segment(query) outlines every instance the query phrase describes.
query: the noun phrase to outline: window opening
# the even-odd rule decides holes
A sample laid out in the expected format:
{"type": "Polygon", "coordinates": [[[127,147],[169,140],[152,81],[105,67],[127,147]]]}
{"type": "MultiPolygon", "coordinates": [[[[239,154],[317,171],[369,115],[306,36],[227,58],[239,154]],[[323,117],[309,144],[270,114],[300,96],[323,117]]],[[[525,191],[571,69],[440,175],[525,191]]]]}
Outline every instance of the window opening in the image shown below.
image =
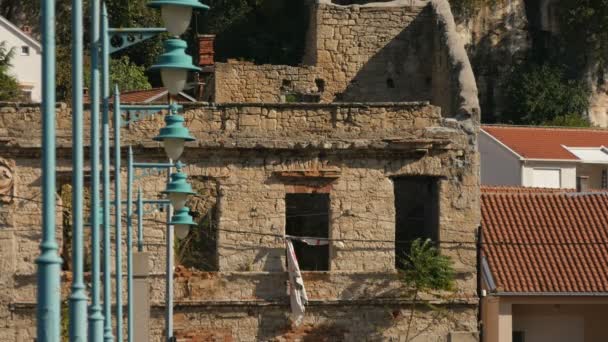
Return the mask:
{"type": "Polygon", "coordinates": [[[30,48],[27,46],[22,46],[21,49],[21,55],[24,56],[29,56],[30,54],[30,48]]]}
{"type": "Polygon", "coordinates": [[[524,331],[513,331],[512,334],[512,341],[515,342],[525,342],[525,335],[524,331]]]}
{"type": "Polygon", "coordinates": [[[394,179],[394,190],[396,219],[395,240],[395,266],[400,269],[403,268],[403,261],[410,249],[412,242],[417,239],[438,241],[439,235],[439,203],[438,178],[432,177],[402,177],[394,179]]]}
{"type": "MultiPolygon", "coordinates": [[[[286,194],[286,234],[291,236],[308,237],[328,238],[329,226],[329,194],[286,194]]],[[[329,270],[329,246],[310,246],[300,241],[294,240],[293,244],[300,269],[304,271],[324,271],[329,270]]]]}
{"type": "Polygon", "coordinates": [[[197,225],[191,228],[187,236],[183,239],[177,241],[175,251],[176,263],[188,268],[193,268],[202,271],[210,272],[219,270],[219,265],[217,245],[218,231],[218,202],[219,184],[214,179],[198,178],[194,177],[189,180],[196,194],[190,197],[185,205],[190,209],[190,214],[197,225]]]}
{"type": "Polygon", "coordinates": [[[603,169],[602,171],[601,178],[601,188],[603,189],[607,189],[608,187],[608,171],[607,169],[603,169]]]}

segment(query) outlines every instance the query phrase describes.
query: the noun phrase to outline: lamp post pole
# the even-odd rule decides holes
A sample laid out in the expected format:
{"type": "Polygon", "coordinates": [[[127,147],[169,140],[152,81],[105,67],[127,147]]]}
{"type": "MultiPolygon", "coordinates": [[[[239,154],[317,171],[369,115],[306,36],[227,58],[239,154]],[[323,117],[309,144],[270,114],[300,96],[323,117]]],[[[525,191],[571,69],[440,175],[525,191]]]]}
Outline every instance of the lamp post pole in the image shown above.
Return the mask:
{"type": "Polygon", "coordinates": [[[137,236],[138,236],[137,240],[138,252],[143,252],[143,205],[142,190],[140,186],[138,189],[137,205],[138,227],[138,232],[137,236]]]}
{"type": "MultiPolygon", "coordinates": [[[[166,244],[166,292],[165,294],[166,298],[165,309],[166,313],[165,317],[166,335],[167,342],[172,342],[173,336],[173,282],[174,256],[173,249],[174,237],[173,226],[170,224],[173,213],[173,206],[169,206],[167,211],[166,244]]],[[[171,168],[167,169],[167,185],[170,181],[171,168]]],[[[168,162],[172,163],[172,159],[168,162]]]]}
{"type": "MultiPolygon", "coordinates": [[[[110,299],[110,253],[109,180],[109,60],[110,54],[153,37],[168,29],[160,28],[141,28],[111,29],[108,24],[107,10],[104,3],[102,10],[101,34],[102,82],[103,112],[102,116],[103,176],[104,209],[103,213],[104,247],[104,335],[105,342],[112,341],[110,299]],[[111,34],[118,35],[118,46],[109,46],[109,38],[111,34]]],[[[116,342],[123,342],[122,274],[122,232],[121,221],[122,217],[121,200],[121,148],[120,141],[121,115],[120,96],[117,85],[114,92],[114,162],[115,173],[114,188],[115,225],[116,281],[116,342]]],[[[163,82],[173,96],[182,90],[186,82],[187,70],[201,70],[192,65],[192,59],[185,54],[186,43],[178,39],[171,39],[165,43],[166,52],[161,58],[161,62],[151,69],[160,69],[163,82]]],[[[208,9],[208,6],[202,4],[197,0],[153,0],[148,3],[148,7],[159,8],[171,34],[175,36],[184,32],[187,28],[192,9],[208,9]]],[[[132,279],[132,195],[131,187],[132,179],[132,153],[130,149],[129,154],[129,171],[127,189],[127,258],[128,342],[132,341],[133,334],[132,279]]],[[[171,150],[172,145],[175,154],[175,143],[181,141],[180,156],[184,141],[194,140],[190,137],[173,137],[166,141],[161,137],[167,151],[171,150]]],[[[172,233],[169,225],[168,239],[170,238],[171,257],[167,261],[167,269],[172,271],[172,233]]],[[[93,15],[99,16],[99,12],[92,10],[93,15]]],[[[172,325],[167,334],[172,336],[172,325]]],[[[181,122],[173,122],[172,125],[181,125],[181,122]]],[[[93,210],[96,216],[95,201],[93,210]]],[[[166,222],[171,222],[171,215],[166,222]]],[[[175,119],[179,119],[174,115],[170,115],[175,119]]],[[[171,108],[173,113],[175,106],[171,108]]]]}
{"type": "Polygon", "coordinates": [[[102,3],[102,12],[101,33],[102,45],[101,49],[102,71],[101,75],[102,85],[102,159],[103,207],[103,259],[104,271],[103,275],[104,301],[103,305],[104,321],[104,342],[113,342],[112,323],[111,298],[112,291],[111,286],[111,251],[110,212],[110,145],[109,141],[110,129],[109,104],[110,95],[109,64],[109,50],[110,48],[108,32],[109,28],[107,9],[105,3],[102,3]]]}
{"type": "Polygon", "coordinates": [[[123,338],[123,317],[122,294],[122,230],[121,221],[122,217],[121,200],[121,175],[120,171],[121,167],[120,129],[121,125],[120,96],[117,84],[114,91],[114,165],[115,177],[114,181],[115,185],[114,193],[115,223],[115,242],[116,264],[115,268],[116,304],[116,334],[117,342],[122,342],[123,338]]]}
{"type": "Polygon", "coordinates": [[[128,147],[128,164],[127,191],[126,219],[127,221],[126,241],[127,247],[127,315],[128,319],[127,322],[128,326],[127,335],[127,342],[133,342],[133,337],[134,316],[133,307],[133,260],[132,249],[133,245],[132,240],[132,197],[133,169],[133,151],[131,146],[128,147]]]}
{"type": "Polygon", "coordinates": [[[55,94],[55,0],[41,0],[42,22],[41,29],[43,50],[42,51],[42,168],[42,191],[43,200],[41,253],[36,261],[38,266],[37,277],[37,340],[43,342],[54,342],[60,340],[60,316],[61,286],[60,280],[61,268],[61,259],[58,255],[58,246],[55,235],[56,204],[55,199],[55,182],[56,178],[55,167],[56,162],[55,149],[55,107],[56,103],[55,94]]]}
{"type": "Polygon", "coordinates": [[[101,312],[100,293],[101,282],[100,281],[100,224],[99,207],[100,203],[99,192],[99,134],[100,80],[99,58],[100,38],[100,0],[92,0],[90,4],[91,16],[91,64],[90,105],[91,121],[90,125],[91,131],[90,155],[91,169],[91,216],[92,274],[91,305],[89,315],[89,341],[94,342],[101,342],[103,339],[103,321],[104,317],[101,312]]]}
{"type": "Polygon", "coordinates": [[[77,342],[84,342],[87,338],[87,297],[85,291],[83,265],[83,169],[84,159],[83,136],[83,65],[82,61],[83,51],[83,7],[82,0],[72,0],[72,105],[72,182],[72,207],[73,211],[72,224],[73,231],[72,238],[72,248],[73,258],[72,262],[73,274],[70,299],[70,319],[69,323],[70,341],[77,342]]]}

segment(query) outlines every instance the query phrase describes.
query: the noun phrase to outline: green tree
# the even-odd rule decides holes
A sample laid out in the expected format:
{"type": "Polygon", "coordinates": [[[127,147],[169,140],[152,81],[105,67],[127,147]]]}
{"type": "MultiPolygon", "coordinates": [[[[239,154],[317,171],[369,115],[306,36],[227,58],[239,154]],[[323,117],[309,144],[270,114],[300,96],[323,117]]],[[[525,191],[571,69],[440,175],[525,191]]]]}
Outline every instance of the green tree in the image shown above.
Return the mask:
{"type": "Polygon", "coordinates": [[[7,49],[5,40],[0,43],[0,101],[16,101],[19,99],[20,91],[19,85],[17,81],[13,76],[9,74],[9,70],[11,66],[11,61],[14,55],[14,49],[7,49]]]}
{"type": "Polygon", "coordinates": [[[579,62],[584,63],[587,56],[604,61],[606,52],[608,52],[608,1],[602,0],[559,0],[559,7],[560,33],[565,40],[567,48],[571,51],[575,51],[578,56],[580,56],[579,62]]]}
{"type": "Polygon", "coordinates": [[[412,302],[411,313],[408,322],[408,326],[405,337],[405,341],[410,341],[415,339],[418,335],[411,336],[411,329],[416,313],[416,307],[422,304],[428,308],[438,310],[431,305],[420,298],[420,294],[436,291],[453,291],[455,284],[455,273],[451,259],[448,256],[442,255],[429,239],[425,240],[417,239],[412,242],[409,253],[403,257],[403,269],[400,273],[402,281],[412,293],[412,302]]]}
{"type": "Polygon", "coordinates": [[[579,115],[570,114],[572,115],[565,115],[556,117],[551,120],[544,122],[540,125],[545,126],[553,126],[576,127],[592,127],[592,126],[588,119],[579,115]]]}
{"type": "Polygon", "coordinates": [[[539,125],[550,122],[557,123],[573,122],[573,118],[582,118],[588,109],[590,91],[582,81],[569,79],[564,76],[564,68],[546,64],[540,65],[529,63],[516,66],[504,83],[503,88],[509,107],[498,120],[504,123],[539,125]],[[568,120],[555,118],[569,118],[568,120]]]}
{"type": "Polygon", "coordinates": [[[210,11],[195,18],[197,32],[213,33],[217,35],[215,45],[217,59],[223,61],[229,58],[237,58],[249,60],[259,63],[286,64],[294,65],[299,64],[304,53],[305,42],[310,13],[307,0],[208,0],[204,2],[211,7],[210,11]]]}
{"type": "Polygon", "coordinates": [[[116,59],[112,59],[110,65],[111,74],[110,78],[111,84],[118,84],[121,91],[150,89],[151,86],[145,73],[146,71],[145,67],[137,65],[131,62],[128,56],[125,55],[116,59]]]}

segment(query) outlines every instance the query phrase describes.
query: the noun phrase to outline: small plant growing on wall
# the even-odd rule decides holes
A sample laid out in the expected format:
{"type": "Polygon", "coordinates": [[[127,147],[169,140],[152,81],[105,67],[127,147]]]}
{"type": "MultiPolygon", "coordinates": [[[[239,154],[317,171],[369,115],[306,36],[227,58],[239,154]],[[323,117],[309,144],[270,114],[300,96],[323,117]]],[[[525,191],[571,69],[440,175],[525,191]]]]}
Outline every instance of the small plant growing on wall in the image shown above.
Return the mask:
{"type": "Polygon", "coordinates": [[[407,288],[412,300],[411,312],[408,320],[405,341],[410,341],[414,339],[424,331],[412,335],[412,325],[415,320],[416,313],[416,309],[422,307],[436,311],[440,310],[421,298],[421,294],[439,291],[453,291],[455,286],[455,273],[451,259],[447,256],[441,255],[439,251],[433,244],[431,240],[416,239],[412,242],[409,253],[403,257],[402,263],[403,268],[400,272],[400,279],[407,288]]]}

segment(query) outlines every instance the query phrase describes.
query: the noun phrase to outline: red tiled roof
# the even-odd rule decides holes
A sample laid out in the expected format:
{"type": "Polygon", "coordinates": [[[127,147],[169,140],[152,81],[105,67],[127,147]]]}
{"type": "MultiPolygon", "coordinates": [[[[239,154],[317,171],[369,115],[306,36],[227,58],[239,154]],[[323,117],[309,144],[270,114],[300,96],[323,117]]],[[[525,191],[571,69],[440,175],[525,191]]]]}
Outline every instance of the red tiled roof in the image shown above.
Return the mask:
{"type": "Polygon", "coordinates": [[[608,130],[598,129],[574,128],[537,127],[523,126],[501,126],[483,125],[482,130],[486,132],[524,158],[537,159],[553,159],[578,160],[578,158],[567,150],[562,145],[570,147],[593,147],[608,146],[608,130]]]}
{"type": "MultiPolygon", "coordinates": [[[[158,101],[156,100],[167,102],[168,94],[166,88],[151,88],[153,89],[140,90],[128,91],[120,93],[120,103],[144,103],[158,101]]],[[[177,102],[190,102],[191,100],[179,94],[177,98],[177,102]]],[[[84,95],[84,102],[88,104],[89,100],[88,95],[84,95]]],[[[111,97],[110,101],[113,102],[113,97],[111,97]]]]}
{"type": "MultiPolygon", "coordinates": [[[[566,188],[546,188],[534,187],[512,186],[488,185],[482,185],[481,189],[483,193],[563,193],[576,192],[576,189],[566,188]]],[[[592,191],[597,191],[595,190],[589,190],[592,191]]]]}
{"type": "Polygon", "coordinates": [[[529,189],[520,192],[510,191],[500,192],[497,188],[483,189],[481,202],[483,237],[482,252],[487,261],[498,292],[533,293],[561,293],[565,292],[584,293],[608,293],[608,192],[582,193],[565,192],[559,193],[545,189],[529,189]]]}
{"type": "Polygon", "coordinates": [[[165,88],[152,88],[154,89],[140,90],[124,92],[120,94],[120,103],[143,103],[149,101],[150,99],[159,97],[163,92],[167,92],[165,88]]]}

